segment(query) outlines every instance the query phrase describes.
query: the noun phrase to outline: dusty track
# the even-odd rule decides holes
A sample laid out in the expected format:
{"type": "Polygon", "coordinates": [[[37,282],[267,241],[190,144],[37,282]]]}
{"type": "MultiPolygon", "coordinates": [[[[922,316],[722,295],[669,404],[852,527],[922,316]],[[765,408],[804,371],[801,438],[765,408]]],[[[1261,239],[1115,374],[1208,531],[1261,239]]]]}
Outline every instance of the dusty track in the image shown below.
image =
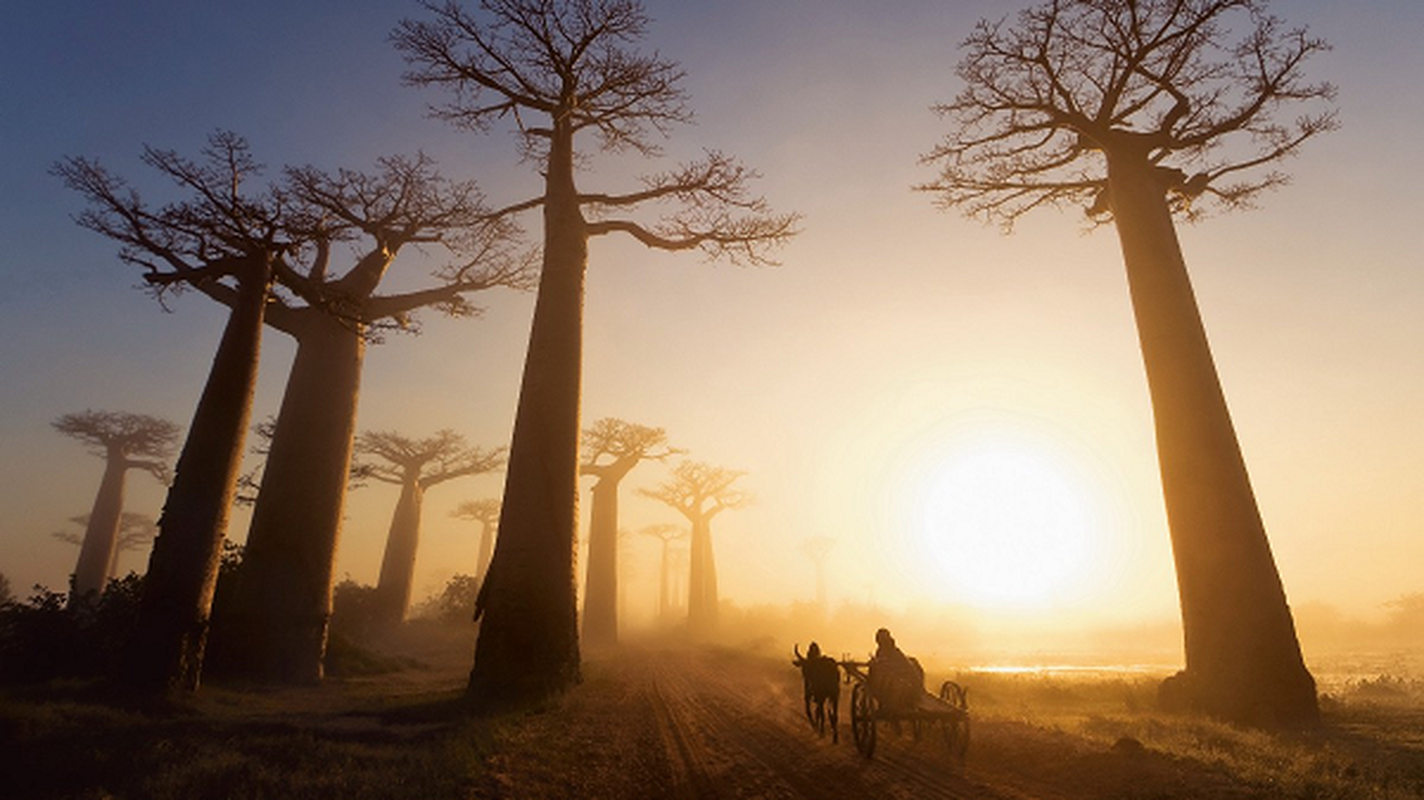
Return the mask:
{"type": "Polygon", "coordinates": [[[481,795],[505,797],[698,798],[963,798],[1254,797],[1231,782],[1155,754],[1118,754],[1067,735],[1008,721],[977,721],[967,764],[957,764],[936,730],[917,742],[907,732],[900,737],[883,725],[874,760],[859,756],[850,736],[848,690],[842,690],[841,743],[817,737],[802,713],[799,673],[786,663],[720,650],[629,650],[589,660],[587,680],[559,706],[517,723],[519,732],[494,764],[497,782],[481,787],[481,795]]]}

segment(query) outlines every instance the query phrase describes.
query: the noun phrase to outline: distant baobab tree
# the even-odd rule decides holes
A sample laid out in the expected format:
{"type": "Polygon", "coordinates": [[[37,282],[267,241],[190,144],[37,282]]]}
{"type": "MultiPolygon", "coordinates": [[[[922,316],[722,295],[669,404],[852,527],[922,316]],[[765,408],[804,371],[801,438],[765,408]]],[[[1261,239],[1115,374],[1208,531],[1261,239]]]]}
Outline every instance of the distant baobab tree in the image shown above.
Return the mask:
{"type": "Polygon", "coordinates": [[[640,528],[638,533],[659,539],[661,544],[658,601],[658,619],[663,622],[668,619],[671,607],[671,559],[670,546],[674,541],[685,538],[689,535],[688,530],[676,525],[665,523],[659,523],[640,528]]]}
{"type": "Polygon", "coordinates": [[[1311,724],[1319,720],[1314,681],[1306,668],[1192,291],[1172,218],[1194,218],[1208,207],[1239,208],[1287,179],[1271,166],[1296,153],[1305,142],[1336,127],[1332,85],[1305,81],[1304,63],[1328,46],[1302,28],[1290,29],[1257,0],[1159,0],[1131,3],[1055,0],[1020,13],[1015,23],[980,21],[956,70],[965,86],[954,100],[936,108],[951,123],[948,135],[924,160],[941,168],[939,179],[920,188],[936,193],[942,204],[1010,227],[1020,216],[1040,206],[1083,204],[1096,219],[1114,223],[1120,239],[1154,413],[1160,467],[1179,585],[1185,636],[1186,670],[1163,687],[1193,707],[1230,719],[1262,723],[1311,724]]]}
{"type": "MultiPolygon", "coordinates": [[[[124,511],[121,514],[111,560],[107,568],[103,581],[104,586],[118,574],[118,562],[122,553],[141,550],[151,544],[158,529],[153,517],[140,513],[124,511]]],[[[51,533],[52,537],[66,543],[82,547],[85,538],[83,534],[65,530],[51,533]]],[[[70,517],[69,521],[86,530],[92,517],[92,513],[70,517]]]]}
{"type": "Polygon", "coordinates": [[[469,11],[457,2],[422,2],[432,20],[404,20],[391,35],[412,68],[405,78],[410,85],[447,89],[454,97],[435,116],[480,132],[502,119],[517,125],[522,157],[537,165],[544,186],[537,196],[505,207],[510,213],[538,209],[543,219],[543,260],[512,442],[499,539],[476,609],[483,619],[468,691],[476,705],[516,705],[559,692],[580,679],[574,556],[576,536],[584,289],[589,237],[625,233],[649,248],[672,251],[692,250],[746,264],[769,263],[767,249],[793,236],[796,216],[772,213],[763,199],[747,191],[754,174],[727,155],[710,151],[703,160],[644,178],[639,188],[622,193],[582,192],[576,184],[576,167],[588,162],[594,150],[575,144],[580,134],[594,135],[600,150],[658,156],[657,138],[690,119],[676,63],[637,50],[650,22],[638,0],[483,0],[469,11]],[[626,215],[654,203],[672,207],[656,222],[644,223],[626,215]]]}
{"type": "Polygon", "coordinates": [[[424,494],[430,488],[457,478],[488,472],[500,468],[504,462],[504,449],[486,450],[467,444],[463,436],[447,429],[423,439],[414,439],[389,431],[363,432],[355,441],[355,453],[363,462],[365,476],[372,480],[401,486],[401,493],[393,515],[376,589],[372,599],[375,618],[378,622],[395,623],[404,621],[409,609],[419,538],[424,494]]]}
{"type": "Polygon", "coordinates": [[[742,508],[751,502],[751,495],[732,486],[745,473],[694,461],[683,461],[674,468],[672,479],[652,489],[640,490],[643,495],[662,502],[680,513],[691,523],[691,546],[689,572],[688,611],[689,628],[696,634],[709,633],[716,625],[719,600],[711,534],[711,521],[724,510],[742,508]]]}
{"type": "Polygon", "coordinates": [[[198,686],[219,559],[235,491],[258,365],[264,313],[276,302],[275,280],[291,273],[290,260],[303,252],[309,218],[298,212],[288,194],[274,187],[251,187],[262,171],[245,140],[231,132],[216,132],[196,162],[171,151],[146,147],[141,160],[178,186],[186,198],[150,208],[132,188],[95,161],[76,156],[58,163],[52,171],[86,199],[90,206],[77,217],[78,224],[120,243],[119,259],[142,269],[147,286],[160,299],[189,287],[226,300],[229,317],[174,472],[144,584],[142,601],[124,673],[132,683],[154,689],[198,686]]]}
{"type": "Polygon", "coordinates": [[[831,536],[815,536],[803,540],[800,546],[801,552],[813,563],[816,574],[816,600],[817,606],[824,614],[828,608],[825,575],[825,561],[836,542],[831,536]]]}
{"type": "Polygon", "coordinates": [[[224,619],[224,659],[238,675],[257,680],[302,683],[320,679],[334,579],[334,563],[347,485],[366,343],[392,330],[414,330],[416,312],[427,307],[458,318],[478,314],[468,295],[497,287],[527,288],[531,278],[528,258],[515,247],[517,230],[510,221],[488,215],[475,183],[442,178],[429,157],[382,157],[373,173],[340,170],[333,175],[310,166],[286,169],[286,191],[322,224],[316,229],[308,260],[294,267],[300,289],[293,302],[273,305],[267,312],[267,323],[297,340],[297,350],[270,440],[255,502],[244,557],[224,619]],[[419,246],[438,266],[429,279],[388,295],[379,293],[400,253],[419,246]]]}
{"type": "Polygon", "coordinates": [[[168,421],[143,414],[86,410],[61,416],[51,424],[56,430],[85,444],[91,453],[105,459],[105,470],[90,515],[82,518],[85,529],[75,570],[70,598],[71,603],[104,589],[117,556],[122,525],[125,481],[129,469],[142,469],[165,483],[169,477],[166,459],[172,455],[182,431],[180,427],[168,421]]]}
{"type": "Polygon", "coordinates": [[[498,498],[487,498],[479,500],[461,502],[451,513],[452,517],[481,523],[480,540],[476,568],[475,579],[482,583],[486,574],[492,553],[500,516],[500,502],[498,498]]]}
{"type": "Polygon", "coordinates": [[[583,432],[581,474],[596,477],[596,482],[592,488],[588,546],[587,581],[584,594],[583,637],[590,645],[607,645],[617,643],[619,625],[617,600],[619,596],[618,541],[618,492],[621,482],[638,464],[648,460],[662,460],[685,451],[669,446],[664,429],[627,422],[616,418],[601,418],[583,432]]]}

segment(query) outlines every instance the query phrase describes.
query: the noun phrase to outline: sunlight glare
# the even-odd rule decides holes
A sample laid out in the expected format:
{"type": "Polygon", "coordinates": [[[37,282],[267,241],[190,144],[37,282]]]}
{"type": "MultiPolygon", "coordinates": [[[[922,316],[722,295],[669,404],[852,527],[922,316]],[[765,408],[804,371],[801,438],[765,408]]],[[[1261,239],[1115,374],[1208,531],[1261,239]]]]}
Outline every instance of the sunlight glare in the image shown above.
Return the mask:
{"type": "Polygon", "coordinates": [[[916,529],[919,550],[927,556],[936,572],[949,584],[946,591],[971,605],[1004,609],[1026,609],[1052,605],[1058,595],[1080,581],[1088,559],[1093,517],[1087,496],[1051,455],[1024,444],[1005,441],[979,443],[953,451],[938,467],[931,470],[923,486],[916,529]]]}

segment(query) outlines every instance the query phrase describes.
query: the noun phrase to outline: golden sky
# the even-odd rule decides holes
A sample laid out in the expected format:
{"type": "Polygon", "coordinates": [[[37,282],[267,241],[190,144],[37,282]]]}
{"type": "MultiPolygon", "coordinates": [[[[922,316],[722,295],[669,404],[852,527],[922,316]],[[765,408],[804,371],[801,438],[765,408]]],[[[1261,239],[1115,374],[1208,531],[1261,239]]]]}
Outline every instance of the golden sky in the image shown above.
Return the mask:
{"type": "MultiPolygon", "coordinates": [[[[1176,601],[1145,388],[1116,237],[1071,211],[1037,213],[1010,236],[939,209],[909,187],[932,176],[917,160],[942,130],[927,107],[955,94],[956,42],[999,3],[722,3],[697,7],[653,2],[650,45],[683,64],[699,124],[674,132],[669,158],[693,158],[708,146],[739,155],[765,176],[760,186],[775,207],[803,213],[802,235],[780,253],[781,267],[745,270],[602,240],[591,249],[583,414],[660,426],[695,458],[742,470],[757,504],[719,517],[713,526],[723,595],[745,604],[811,598],[815,581],[799,543],[818,534],[837,540],[827,562],[833,601],[870,599],[894,607],[925,601],[1108,621],[1171,618],[1176,601]]],[[[494,203],[518,202],[539,189],[505,134],[460,134],[420,115],[429,97],[399,86],[400,63],[384,37],[407,7],[343,2],[341,16],[283,7],[239,15],[175,5],[74,22],[58,10],[30,10],[2,34],[5,153],[0,228],[10,233],[0,311],[0,569],[20,591],[37,582],[61,587],[76,553],[47,534],[89,507],[102,466],[47,426],[56,415],[89,407],[151,413],[186,424],[221,328],[219,309],[191,294],[165,315],[137,290],[109,244],[71,224],[80,203],[43,170],[64,155],[95,155],[142,188],[155,185],[136,160],[144,142],[194,153],[214,127],[237,129],[266,164],[366,167],[379,155],[425,148],[455,177],[477,177],[494,203]],[[252,41],[268,48],[253,64],[252,41]]],[[[1301,0],[1272,7],[1336,44],[1309,72],[1339,84],[1343,127],[1286,165],[1295,180],[1250,211],[1179,230],[1206,325],[1288,596],[1371,617],[1392,597],[1424,590],[1424,422],[1424,275],[1415,243],[1423,160],[1411,139],[1424,124],[1419,84],[1424,6],[1405,0],[1372,15],[1301,0]]],[[[423,436],[448,426],[489,447],[508,439],[532,298],[507,293],[489,296],[484,318],[457,322],[427,317],[423,336],[394,338],[369,352],[358,426],[423,436]]],[[[500,494],[497,475],[442,485],[428,494],[416,595],[473,566],[477,526],[447,517],[458,501],[500,494]]],[[[351,495],[337,573],[374,582],[396,490],[376,485],[351,495]]],[[[269,330],[255,418],[275,412],[293,347],[269,330]]],[[[678,520],[632,490],[665,479],[660,466],[645,465],[625,481],[624,527],[678,520]]],[[[629,189],[643,163],[595,160],[580,181],[584,189],[629,189]]],[[[629,544],[630,590],[651,599],[656,541],[638,536],[629,544]]],[[[149,478],[131,477],[128,509],[157,515],[163,492],[149,478]]],[[[246,536],[242,513],[230,534],[246,536]]]]}

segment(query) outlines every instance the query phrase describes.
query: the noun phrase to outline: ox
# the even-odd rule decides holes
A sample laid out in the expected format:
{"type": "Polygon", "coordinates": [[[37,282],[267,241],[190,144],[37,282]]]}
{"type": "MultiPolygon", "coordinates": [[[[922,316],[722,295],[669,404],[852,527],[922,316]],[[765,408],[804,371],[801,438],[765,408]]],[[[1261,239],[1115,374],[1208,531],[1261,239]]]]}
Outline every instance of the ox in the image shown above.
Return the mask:
{"type": "Polygon", "coordinates": [[[838,704],[840,681],[840,669],[836,659],[822,654],[819,645],[812,641],[805,657],[800,654],[798,645],[793,646],[794,659],[792,663],[801,670],[803,678],[805,713],[812,726],[820,735],[824,735],[827,718],[827,704],[829,704],[829,720],[833,742],[838,742],[838,704]]]}

